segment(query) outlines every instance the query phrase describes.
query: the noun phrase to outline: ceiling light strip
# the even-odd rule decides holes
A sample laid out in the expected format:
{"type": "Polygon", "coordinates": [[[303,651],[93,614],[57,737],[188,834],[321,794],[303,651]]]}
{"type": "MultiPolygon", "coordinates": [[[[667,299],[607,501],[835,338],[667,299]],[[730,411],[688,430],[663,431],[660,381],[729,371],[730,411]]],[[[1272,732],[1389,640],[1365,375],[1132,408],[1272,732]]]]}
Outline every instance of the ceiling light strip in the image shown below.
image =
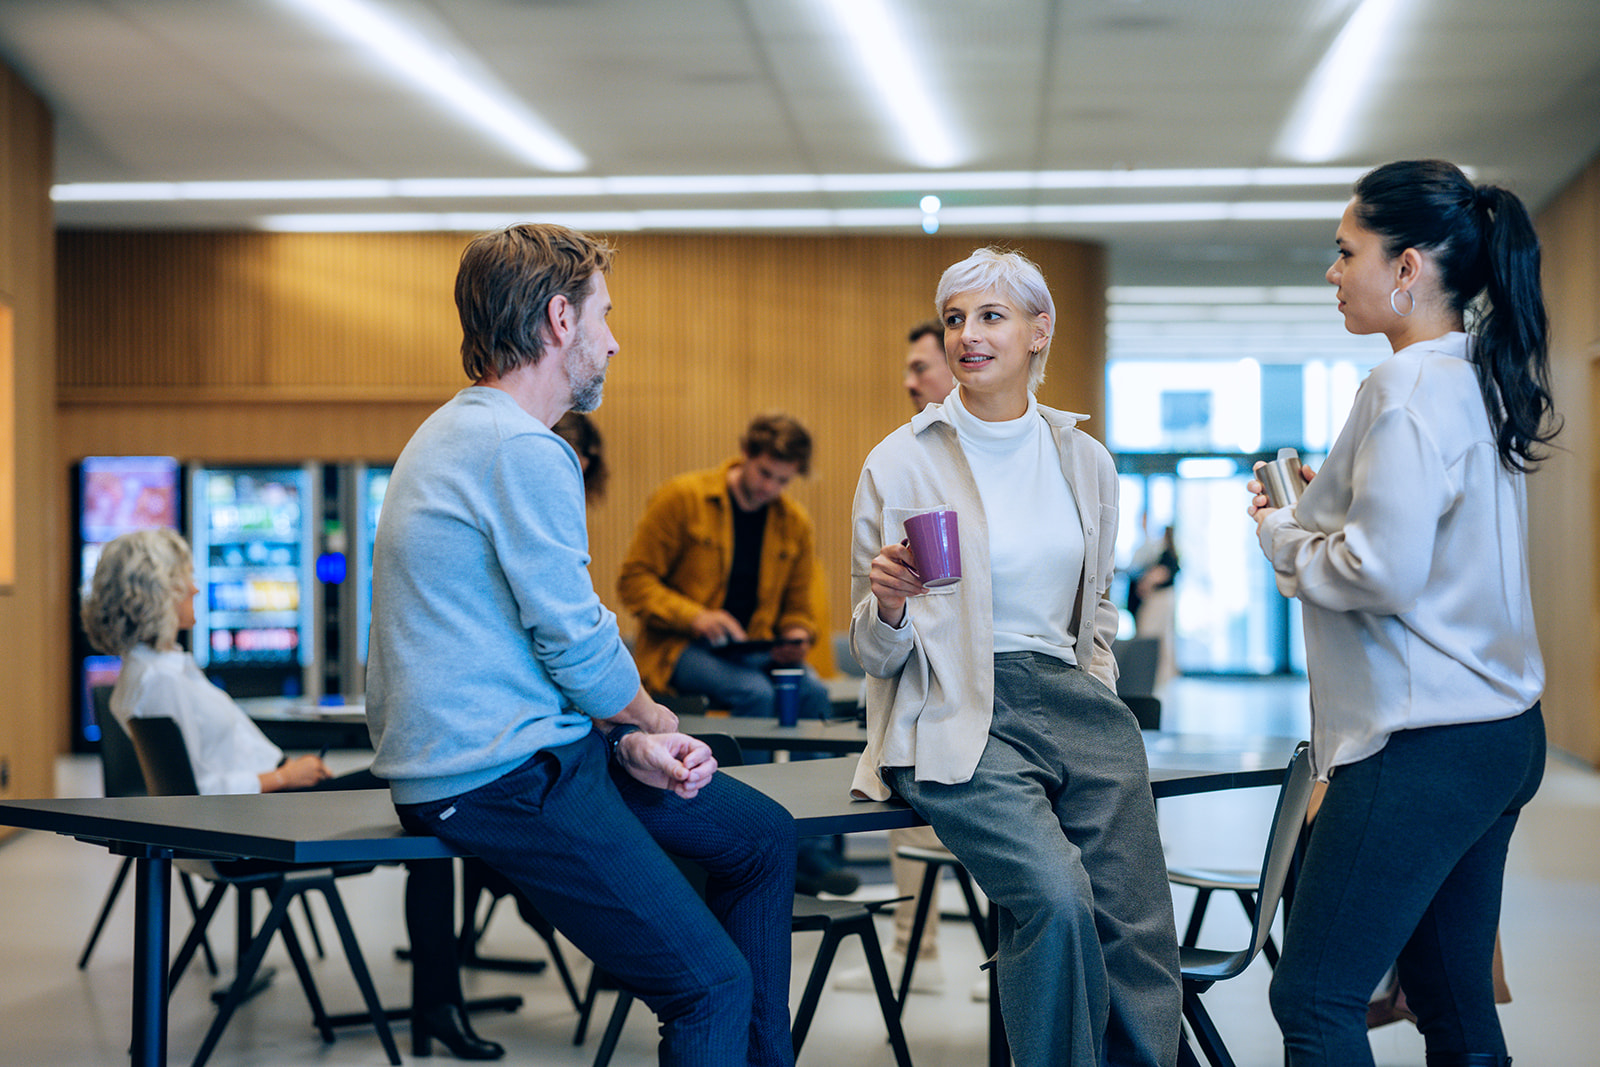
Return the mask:
{"type": "Polygon", "coordinates": [[[607,196],[707,196],[885,192],[948,192],[1224,188],[1325,187],[1346,189],[1368,169],[1361,167],[1309,167],[1301,168],[1248,168],[910,173],[840,175],[742,175],[373,179],[296,181],[118,182],[77,182],[54,185],[51,196],[56,202],[195,201],[207,200],[573,198],[607,196]]]}
{"type": "Polygon", "coordinates": [[[937,106],[927,83],[926,72],[930,65],[926,58],[918,58],[908,44],[903,28],[907,19],[892,15],[887,0],[822,0],[821,7],[831,16],[839,33],[847,40],[854,55],[852,67],[873,91],[896,133],[907,158],[920,165],[930,167],[951,167],[967,155],[946,119],[949,109],[937,106]]]}
{"type": "Polygon", "coordinates": [[[461,119],[511,148],[518,156],[543,169],[561,172],[580,171],[589,165],[586,157],[526,104],[484,72],[468,70],[459,60],[410,27],[366,0],[279,0],[310,18],[327,24],[352,43],[370,52],[410,83],[455,112],[461,119]]]}

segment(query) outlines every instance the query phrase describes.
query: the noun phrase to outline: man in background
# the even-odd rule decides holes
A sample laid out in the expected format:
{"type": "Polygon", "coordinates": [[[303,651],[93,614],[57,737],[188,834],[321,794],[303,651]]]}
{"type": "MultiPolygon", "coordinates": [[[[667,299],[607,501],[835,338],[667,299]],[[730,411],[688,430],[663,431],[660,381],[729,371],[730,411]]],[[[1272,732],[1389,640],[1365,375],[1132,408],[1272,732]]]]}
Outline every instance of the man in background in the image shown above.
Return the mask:
{"type": "Polygon", "coordinates": [[[919,412],[930,403],[942,403],[954,386],[953,377],[945,355],[943,326],[937,321],[929,320],[914,326],[907,337],[910,347],[906,357],[903,384],[912,402],[915,411],[919,412]]]}
{"type": "MultiPolygon", "coordinates": [[[[751,420],[740,442],[740,453],[717,467],[676,476],[656,491],[648,504],[620,570],[618,591],[624,605],[637,616],[640,625],[635,652],[644,686],[649,692],[707,696],[713,709],[726,709],[736,716],[776,718],[775,695],[770,670],[801,666],[819,634],[815,604],[815,529],[805,509],[784,492],[793,479],[810,471],[812,437],[798,421],[784,414],[762,414],[751,420]]],[[[797,889],[842,894],[854,891],[860,879],[842,868],[832,850],[809,840],[801,845],[797,889]]],[[[825,718],[832,705],[822,681],[807,672],[800,681],[800,717],[825,718]]]]}

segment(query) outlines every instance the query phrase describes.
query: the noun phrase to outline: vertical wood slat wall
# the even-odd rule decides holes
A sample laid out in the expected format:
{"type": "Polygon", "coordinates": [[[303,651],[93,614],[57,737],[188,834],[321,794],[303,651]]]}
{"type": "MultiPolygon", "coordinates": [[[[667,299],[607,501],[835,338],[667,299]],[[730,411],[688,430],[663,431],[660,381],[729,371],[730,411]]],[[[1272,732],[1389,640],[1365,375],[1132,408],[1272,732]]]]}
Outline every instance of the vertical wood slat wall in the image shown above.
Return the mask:
{"type": "MultiPolygon", "coordinates": [[[[61,472],[82,455],[160,453],[191,460],[392,460],[421,419],[463,384],[451,287],[465,235],[299,235],[68,232],[59,239],[61,472]]],[[[983,242],[969,238],[621,235],[609,286],[615,305],[610,321],[621,344],[597,418],[614,472],[607,498],[590,515],[596,587],[614,609],[616,570],[651,490],[677,472],[716,464],[731,454],[751,414],[784,409],[809,426],[815,441],[814,471],[793,490],[816,519],[834,629],[847,618],[849,512],[861,461],[873,445],[912,413],[900,384],[907,329],[933,315],[932,296],[940,272],[983,242]]],[[[1102,436],[1105,268],[1101,247],[1067,240],[1006,240],[1039,263],[1053,291],[1059,320],[1042,402],[1092,415],[1085,429],[1102,436]]]]}
{"type": "Polygon", "coordinates": [[[6,392],[11,397],[11,429],[0,455],[9,461],[14,499],[8,516],[14,554],[12,578],[0,591],[0,687],[7,699],[0,711],[0,798],[51,796],[55,756],[65,735],[67,596],[64,480],[60,477],[55,445],[54,310],[54,235],[49,193],[53,152],[51,113],[14,73],[0,63],[0,303],[9,309],[12,333],[6,392]]]}
{"type": "Polygon", "coordinates": [[[1565,425],[1550,459],[1529,481],[1532,588],[1548,679],[1543,704],[1550,741],[1600,767],[1600,711],[1594,696],[1600,689],[1600,417],[1600,209],[1600,163],[1597,159],[1558,196],[1536,219],[1543,250],[1543,281],[1551,323],[1551,366],[1554,400],[1565,425]]]}

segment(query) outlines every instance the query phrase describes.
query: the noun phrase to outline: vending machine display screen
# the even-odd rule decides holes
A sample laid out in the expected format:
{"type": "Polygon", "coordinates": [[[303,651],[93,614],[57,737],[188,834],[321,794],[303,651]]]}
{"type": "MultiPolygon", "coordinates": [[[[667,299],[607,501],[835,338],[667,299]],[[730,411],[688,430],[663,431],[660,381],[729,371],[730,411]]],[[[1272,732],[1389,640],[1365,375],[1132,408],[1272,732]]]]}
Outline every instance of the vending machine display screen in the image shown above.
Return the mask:
{"type": "Polygon", "coordinates": [[[196,580],[202,592],[197,600],[194,651],[197,662],[216,678],[226,668],[294,668],[310,660],[312,636],[309,573],[313,510],[307,473],[300,469],[210,469],[196,470],[192,495],[196,580]]]}

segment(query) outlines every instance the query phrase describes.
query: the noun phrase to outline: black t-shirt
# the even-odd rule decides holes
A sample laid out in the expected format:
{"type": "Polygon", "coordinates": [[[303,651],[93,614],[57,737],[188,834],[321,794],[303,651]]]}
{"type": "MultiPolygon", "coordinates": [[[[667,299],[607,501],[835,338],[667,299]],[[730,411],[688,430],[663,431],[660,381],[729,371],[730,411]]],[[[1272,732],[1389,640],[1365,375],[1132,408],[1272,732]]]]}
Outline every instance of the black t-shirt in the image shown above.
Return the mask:
{"type": "Polygon", "coordinates": [[[757,606],[762,545],[768,509],[766,505],[752,511],[745,511],[738,506],[730,491],[729,496],[733,527],[733,548],[731,568],[727,592],[723,608],[747,630],[757,606]]]}

